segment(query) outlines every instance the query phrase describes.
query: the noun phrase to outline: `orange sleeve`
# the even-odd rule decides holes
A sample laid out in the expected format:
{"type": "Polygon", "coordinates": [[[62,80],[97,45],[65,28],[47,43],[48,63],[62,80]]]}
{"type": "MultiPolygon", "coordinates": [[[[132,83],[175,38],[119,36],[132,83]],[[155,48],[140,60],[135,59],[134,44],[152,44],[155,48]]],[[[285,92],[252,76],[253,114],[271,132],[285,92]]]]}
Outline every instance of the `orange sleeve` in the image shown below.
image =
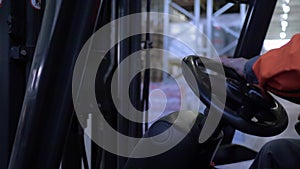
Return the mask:
{"type": "Polygon", "coordinates": [[[264,88],[271,89],[274,91],[279,90],[277,91],[287,92],[295,90],[300,90],[300,34],[295,34],[292,38],[288,43],[277,49],[270,50],[270,51],[264,54],[254,63],[252,68],[259,82],[259,85],[264,88]]]}

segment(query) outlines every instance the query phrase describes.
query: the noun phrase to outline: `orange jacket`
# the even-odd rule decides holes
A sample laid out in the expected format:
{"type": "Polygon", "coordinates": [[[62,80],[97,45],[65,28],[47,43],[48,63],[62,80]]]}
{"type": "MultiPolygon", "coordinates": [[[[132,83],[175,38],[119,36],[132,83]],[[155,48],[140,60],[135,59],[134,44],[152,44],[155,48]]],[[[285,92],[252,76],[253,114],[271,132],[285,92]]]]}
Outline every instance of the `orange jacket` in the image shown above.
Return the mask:
{"type": "Polygon", "coordinates": [[[291,97],[295,97],[300,98],[300,34],[295,34],[292,38],[287,44],[277,49],[273,49],[262,55],[259,58],[253,65],[252,68],[259,82],[259,85],[264,88],[280,96],[291,97]]]}

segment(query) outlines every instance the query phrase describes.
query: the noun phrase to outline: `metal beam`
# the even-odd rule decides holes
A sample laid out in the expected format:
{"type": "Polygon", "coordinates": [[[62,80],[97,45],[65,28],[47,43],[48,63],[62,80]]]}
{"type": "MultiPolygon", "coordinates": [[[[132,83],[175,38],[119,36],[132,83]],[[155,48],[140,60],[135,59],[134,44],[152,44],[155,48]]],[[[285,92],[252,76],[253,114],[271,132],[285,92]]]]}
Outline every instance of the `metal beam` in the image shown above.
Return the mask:
{"type": "Polygon", "coordinates": [[[9,123],[10,116],[9,101],[9,50],[8,52],[9,47],[8,26],[6,21],[7,21],[9,14],[10,10],[10,1],[3,1],[3,3],[1,7],[0,8],[0,36],[1,34],[0,43],[0,78],[1,76],[0,85],[0,116],[1,114],[0,123],[0,169],[7,169],[10,153],[10,148],[11,146],[9,142],[9,134],[10,136],[9,128],[10,130],[9,123]]]}
{"type": "Polygon", "coordinates": [[[235,51],[234,57],[242,57],[249,58],[254,57],[260,54],[265,37],[270,24],[271,19],[277,2],[277,0],[251,0],[249,6],[249,7],[245,21],[238,43],[238,45],[235,51]]]}

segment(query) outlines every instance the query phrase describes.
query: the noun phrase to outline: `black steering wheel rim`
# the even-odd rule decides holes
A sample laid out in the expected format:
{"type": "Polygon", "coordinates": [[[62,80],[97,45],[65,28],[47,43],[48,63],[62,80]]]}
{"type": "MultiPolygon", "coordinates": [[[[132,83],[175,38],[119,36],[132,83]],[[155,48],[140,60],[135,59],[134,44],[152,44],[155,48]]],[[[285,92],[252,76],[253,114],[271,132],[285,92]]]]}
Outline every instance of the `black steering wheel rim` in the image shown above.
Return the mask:
{"type": "Polygon", "coordinates": [[[282,105],[267,92],[252,84],[250,84],[236,73],[233,69],[222,66],[222,64],[214,60],[208,58],[196,56],[188,56],[183,59],[182,64],[182,70],[184,77],[194,93],[198,96],[203,103],[208,107],[212,106],[217,109],[220,109],[217,104],[211,103],[211,90],[209,78],[219,78],[223,75],[221,69],[224,68],[226,79],[226,101],[223,113],[223,119],[236,129],[248,134],[265,137],[277,135],[283,132],[286,128],[288,124],[288,119],[287,114],[282,105]],[[196,83],[191,81],[191,77],[195,79],[196,83]],[[204,66],[210,67],[208,69],[204,66]],[[214,73],[207,73],[210,71],[214,73]]]}

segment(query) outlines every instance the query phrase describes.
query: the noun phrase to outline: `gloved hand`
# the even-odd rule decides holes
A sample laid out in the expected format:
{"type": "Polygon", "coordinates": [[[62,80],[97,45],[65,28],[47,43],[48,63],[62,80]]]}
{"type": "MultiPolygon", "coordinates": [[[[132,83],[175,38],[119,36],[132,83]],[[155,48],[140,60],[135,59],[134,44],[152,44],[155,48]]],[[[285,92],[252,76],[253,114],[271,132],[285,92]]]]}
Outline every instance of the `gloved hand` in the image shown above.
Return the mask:
{"type": "Polygon", "coordinates": [[[235,70],[240,76],[245,78],[244,69],[245,65],[248,60],[249,59],[241,58],[243,57],[239,58],[234,58],[222,57],[220,58],[222,63],[227,67],[229,67],[235,70]]]}

